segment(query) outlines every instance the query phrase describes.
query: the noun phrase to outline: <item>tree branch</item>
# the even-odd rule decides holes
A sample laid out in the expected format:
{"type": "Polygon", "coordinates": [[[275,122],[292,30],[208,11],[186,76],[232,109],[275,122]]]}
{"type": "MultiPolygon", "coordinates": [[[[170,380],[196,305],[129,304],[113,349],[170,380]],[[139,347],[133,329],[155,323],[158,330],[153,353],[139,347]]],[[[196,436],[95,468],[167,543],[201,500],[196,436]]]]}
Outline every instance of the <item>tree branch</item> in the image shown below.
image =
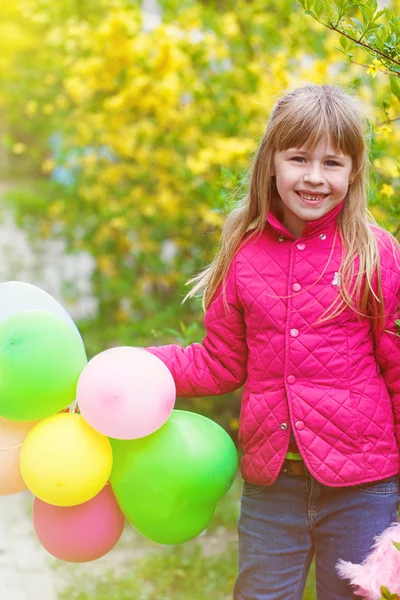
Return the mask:
{"type": "Polygon", "coordinates": [[[375,126],[379,126],[385,124],[397,121],[400,121],[400,116],[393,119],[390,119],[376,124],[375,126]]]}
{"type": "MultiPolygon", "coordinates": [[[[370,68],[371,65],[360,63],[359,63],[355,61],[350,58],[350,62],[359,66],[363,66],[365,68],[370,68]]],[[[394,71],[383,70],[379,69],[379,72],[390,75],[395,75],[398,74],[394,71]]]]}
{"type": "Polygon", "coordinates": [[[332,23],[327,24],[320,21],[319,22],[321,23],[332,30],[333,30],[344,36],[350,40],[358,45],[365,47],[367,49],[372,51],[390,61],[400,66],[400,61],[398,61],[388,56],[382,52],[364,43],[353,38],[333,25],[332,23]]]}

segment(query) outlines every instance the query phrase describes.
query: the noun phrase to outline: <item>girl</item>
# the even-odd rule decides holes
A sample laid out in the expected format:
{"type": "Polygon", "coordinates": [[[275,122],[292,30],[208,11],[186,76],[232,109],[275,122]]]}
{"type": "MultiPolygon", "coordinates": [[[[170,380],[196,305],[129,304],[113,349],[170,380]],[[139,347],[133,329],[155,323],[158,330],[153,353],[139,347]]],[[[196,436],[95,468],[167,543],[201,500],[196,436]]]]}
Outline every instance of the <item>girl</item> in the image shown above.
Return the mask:
{"type": "Polygon", "coordinates": [[[228,393],[245,384],[240,417],[241,470],[244,480],[239,523],[239,572],[234,591],[234,600],[301,600],[312,556],[316,556],[317,600],[346,600],[355,597],[349,584],[339,578],[335,569],[338,559],[359,563],[365,558],[376,537],[397,518],[399,501],[400,389],[400,340],[395,326],[400,300],[400,247],[391,235],[371,222],[366,205],[367,169],[368,161],[363,118],[359,101],[335,86],[310,84],[283,95],[275,104],[251,171],[248,195],[228,217],[222,232],[222,248],[213,263],[200,275],[190,281],[197,283],[187,297],[203,291],[206,335],[201,344],[195,343],[185,348],[174,345],[147,348],[170,368],[180,397],[196,397],[228,393]]]}

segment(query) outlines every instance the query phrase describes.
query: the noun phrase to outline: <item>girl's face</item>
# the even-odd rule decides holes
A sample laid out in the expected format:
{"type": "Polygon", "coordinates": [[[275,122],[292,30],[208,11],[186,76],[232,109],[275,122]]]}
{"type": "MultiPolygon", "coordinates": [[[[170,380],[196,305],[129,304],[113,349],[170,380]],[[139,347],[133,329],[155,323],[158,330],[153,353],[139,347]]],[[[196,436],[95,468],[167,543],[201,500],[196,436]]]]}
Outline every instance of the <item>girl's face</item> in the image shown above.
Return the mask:
{"type": "Polygon", "coordinates": [[[282,202],[283,216],[283,225],[296,237],[300,237],[307,222],[317,220],[336,206],[345,198],[351,177],[352,167],[352,157],[342,154],[336,155],[330,143],[323,139],[313,151],[307,151],[304,146],[281,151],[275,151],[273,158],[273,175],[275,175],[277,192],[282,202]]]}

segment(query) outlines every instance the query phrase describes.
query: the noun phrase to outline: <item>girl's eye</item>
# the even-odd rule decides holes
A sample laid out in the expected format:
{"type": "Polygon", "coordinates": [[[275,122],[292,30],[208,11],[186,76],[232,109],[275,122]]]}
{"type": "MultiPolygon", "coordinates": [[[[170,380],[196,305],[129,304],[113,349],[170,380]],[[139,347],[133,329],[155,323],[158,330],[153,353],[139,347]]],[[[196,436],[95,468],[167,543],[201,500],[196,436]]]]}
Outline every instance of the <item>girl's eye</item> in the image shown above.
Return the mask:
{"type": "MultiPolygon", "coordinates": [[[[328,160],[327,163],[330,163],[329,167],[330,166],[341,166],[337,162],[332,160],[328,160]]],[[[304,157],[297,156],[299,157],[294,157],[290,160],[298,161],[299,159],[300,161],[305,160],[304,157]]]]}

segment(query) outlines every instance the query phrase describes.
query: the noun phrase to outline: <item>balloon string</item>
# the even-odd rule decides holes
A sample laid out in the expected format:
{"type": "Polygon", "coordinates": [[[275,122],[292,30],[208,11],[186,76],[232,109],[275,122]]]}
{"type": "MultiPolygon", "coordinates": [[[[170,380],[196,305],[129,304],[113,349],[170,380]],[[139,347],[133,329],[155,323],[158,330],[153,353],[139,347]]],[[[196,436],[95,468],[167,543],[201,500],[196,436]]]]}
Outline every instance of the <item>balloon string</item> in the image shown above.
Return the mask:
{"type": "Polygon", "coordinates": [[[22,447],[23,443],[23,442],[15,446],[7,448],[0,448],[0,452],[4,452],[14,450],[18,448],[22,447]]]}
{"type": "Polygon", "coordinates": [[[75,399],[71,404],[69,407],[69,413],[73,413],[74,414],[79,412],[78,404],[77,403],[77,399],[75,399]]]}
{"type": "MultiPolygon", "coordinates": [[[[79,409],[77,405],[77,401],[76,398],[72,404],[66,409],[64,409],[70,413],[78,413],[79,409]]],[[[22,447],[24,443],[24,442],[21,443],[12,447],[4,448],[0,448],[0,452],[5,452],[14,450],[22,447]]]]}

